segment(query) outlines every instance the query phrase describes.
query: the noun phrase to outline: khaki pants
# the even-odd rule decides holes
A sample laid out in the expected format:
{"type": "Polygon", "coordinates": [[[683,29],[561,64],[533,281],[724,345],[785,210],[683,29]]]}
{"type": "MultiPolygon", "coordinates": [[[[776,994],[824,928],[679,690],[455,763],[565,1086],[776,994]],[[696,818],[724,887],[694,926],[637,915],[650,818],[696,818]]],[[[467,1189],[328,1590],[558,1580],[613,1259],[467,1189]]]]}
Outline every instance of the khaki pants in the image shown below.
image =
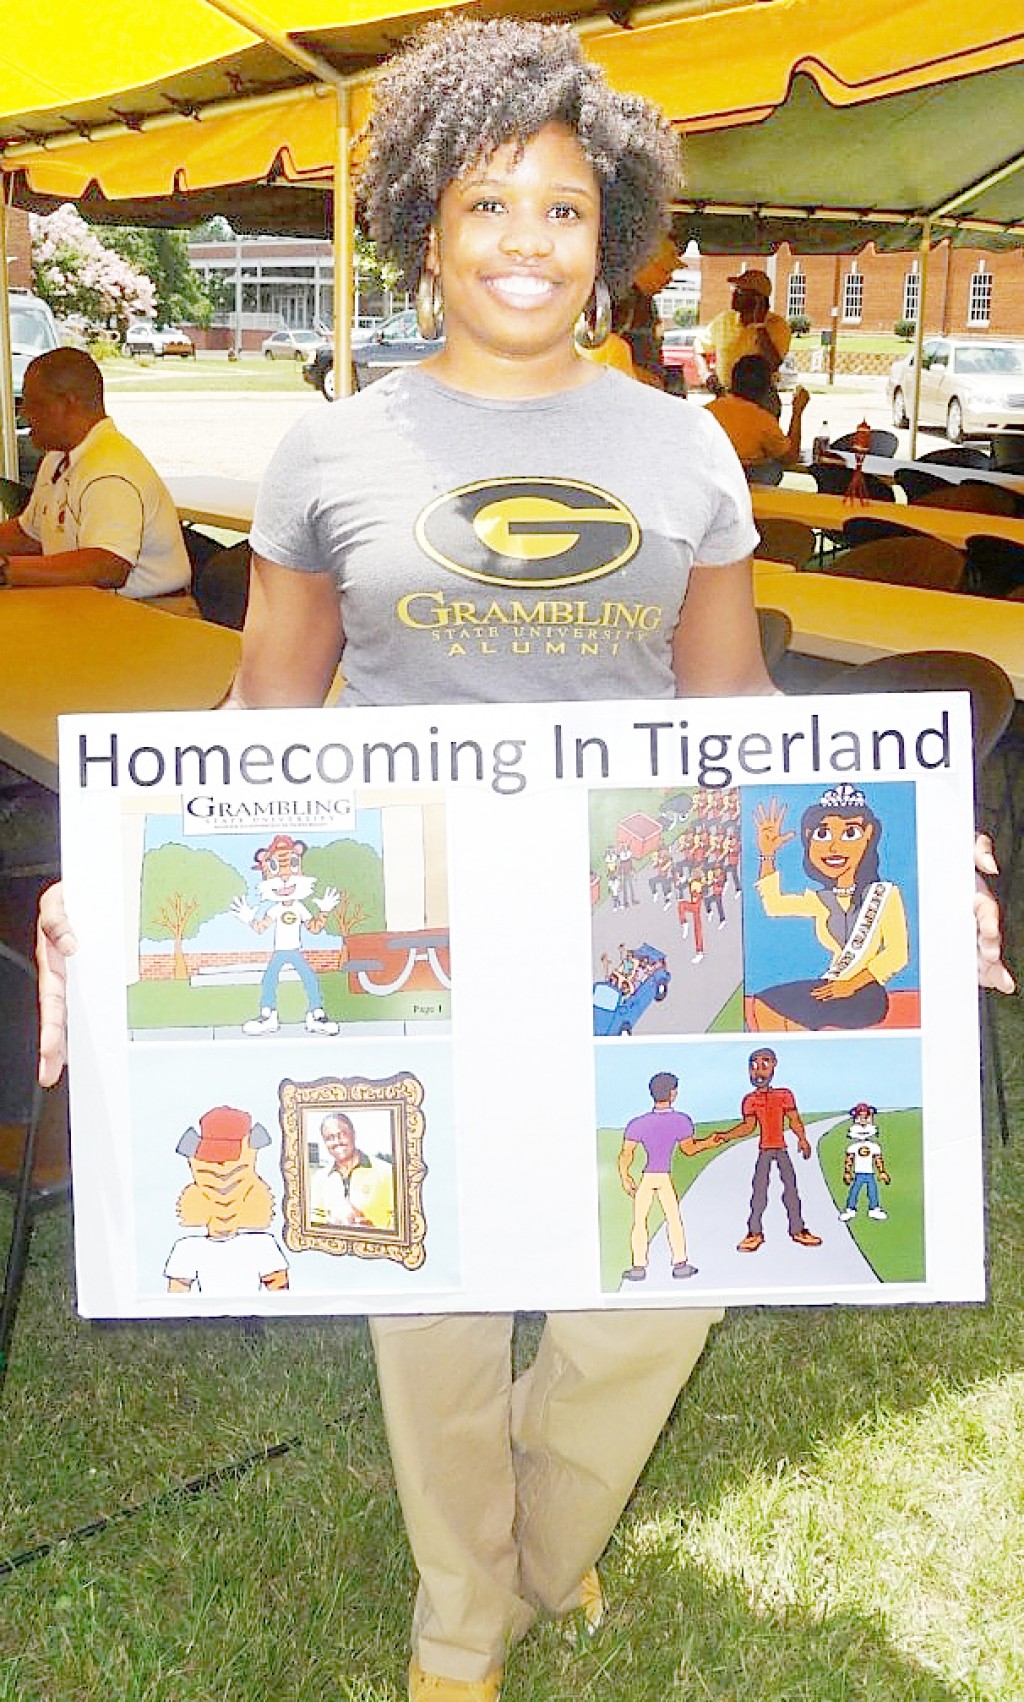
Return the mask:
{"type": "Polygon", "coordinates": [[[392,1459],[409,1540],[420,1577],[413,1624],[413,1650],[424,1672],[466,1681],[478,1680],[502,1664],[509,1645],[525,1635],[539,1608],[556,1615],[575,1607],[580,1581],[602,1551],[720,1310],[555,1313],[548,1317],[535,1361],[513,1384],[510,1353],[513,1318],[504,1314],[376,1318],[371,1324],[392,1459]]]}
{"type": "Polygon", "coordinates": [[[646,1267],[649,1251],[648,1219],[655,1199],[661,1203],[673,1264],[684,1264],[687,1258],[687,1246],[678,1197],[672,1178],[668,1173],[647,1170],[640,1181],[633,1202],[633,1225],[631,1235],[631,1255],[634,1268],[646,1267]]]}

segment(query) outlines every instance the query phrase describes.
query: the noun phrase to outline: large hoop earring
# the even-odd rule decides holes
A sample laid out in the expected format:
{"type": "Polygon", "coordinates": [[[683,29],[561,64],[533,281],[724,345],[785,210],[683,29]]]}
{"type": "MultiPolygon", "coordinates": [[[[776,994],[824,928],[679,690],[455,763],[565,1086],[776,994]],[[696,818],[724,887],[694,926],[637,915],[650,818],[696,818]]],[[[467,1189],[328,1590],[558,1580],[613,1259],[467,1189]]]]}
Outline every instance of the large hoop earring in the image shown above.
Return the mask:
{"type": "Polygon", "coordinates": [[[443,334],[444,316],[443,297],[440,279],[437,273],[424,267],[420,272],[415,291],[415,310],[417,326],[420,336],[428,341],[437,339],[443,334]]]}
{"type": "Polygon", "coordinates": [[[603,276],[599,274],[595,279],[591,299],[577,320],[574,329],[575,340],[584,348],[595,349],[604,344],[611,332],[612,308],[610,292],[603,276]]]}

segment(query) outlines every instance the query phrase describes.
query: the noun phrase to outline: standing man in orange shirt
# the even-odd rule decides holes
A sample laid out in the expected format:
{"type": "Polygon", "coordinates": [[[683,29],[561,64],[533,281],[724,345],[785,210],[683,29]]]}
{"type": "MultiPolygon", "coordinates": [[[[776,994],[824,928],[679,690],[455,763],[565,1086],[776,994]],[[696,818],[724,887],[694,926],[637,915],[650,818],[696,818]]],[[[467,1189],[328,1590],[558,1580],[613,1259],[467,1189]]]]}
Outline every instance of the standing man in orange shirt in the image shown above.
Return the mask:
{"type": "Polygon", "coordinates": [[[749,1059],[749,1073],[753,1090],[741,1101],[742,1121],[713,1137],[718,1144],[747,1136],[759,1129],[759,1148],[754,1173],[747,1233],[738,1245],[738,1250],[754,1252],[764,1243],[763,1216],[767,1201],[771,1167],[776,1166],[782,1182],[783,1201],[788,1217],[790,1238],[799,1245],[807,1247],[821,1246],[821,1239],[809,1231],[804,1223],[794,1167],[786,1145],[785,1134],[787,1126],[796,1134],[801,1156],[806,1160],[811,1157],[811,1148],[792,1090],[771,1086],[778,1058],[772,1049],[765,1047],[754,1050],[749,1059]]]}

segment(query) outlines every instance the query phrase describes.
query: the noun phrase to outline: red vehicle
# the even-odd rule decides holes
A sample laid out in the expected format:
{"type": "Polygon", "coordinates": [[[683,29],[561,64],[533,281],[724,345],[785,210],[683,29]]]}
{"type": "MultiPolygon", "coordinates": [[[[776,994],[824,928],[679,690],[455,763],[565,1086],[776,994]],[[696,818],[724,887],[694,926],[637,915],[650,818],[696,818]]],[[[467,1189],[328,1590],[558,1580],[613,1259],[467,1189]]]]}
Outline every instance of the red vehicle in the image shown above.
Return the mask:
{"type": "Polygon", "coordinates": [[[688,389],[701,389],[706,385],[709,363],[697,345],[698,331],[694,328],[671,327],[664,333],[661,348],[661,359],[664,366],[681,370],[688,389]]]}

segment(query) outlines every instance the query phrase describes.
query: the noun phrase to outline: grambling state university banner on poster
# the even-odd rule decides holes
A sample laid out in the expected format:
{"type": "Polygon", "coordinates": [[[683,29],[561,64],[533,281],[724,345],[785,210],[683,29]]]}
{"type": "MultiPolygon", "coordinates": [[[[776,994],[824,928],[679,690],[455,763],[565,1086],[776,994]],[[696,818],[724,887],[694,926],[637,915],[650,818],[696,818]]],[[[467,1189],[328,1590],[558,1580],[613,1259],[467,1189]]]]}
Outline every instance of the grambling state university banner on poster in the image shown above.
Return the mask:
{"type": "Polygon", "coordinates": [[[81,1311],[94,1316],[326,1313],[979,1299],[984,1292],[969,700],[928,695],[512,705],[68,718],[61,721],[61,797],[68,910],[80,944],[70,975],[70,1043],[78,1285],[81,1311]]]}

